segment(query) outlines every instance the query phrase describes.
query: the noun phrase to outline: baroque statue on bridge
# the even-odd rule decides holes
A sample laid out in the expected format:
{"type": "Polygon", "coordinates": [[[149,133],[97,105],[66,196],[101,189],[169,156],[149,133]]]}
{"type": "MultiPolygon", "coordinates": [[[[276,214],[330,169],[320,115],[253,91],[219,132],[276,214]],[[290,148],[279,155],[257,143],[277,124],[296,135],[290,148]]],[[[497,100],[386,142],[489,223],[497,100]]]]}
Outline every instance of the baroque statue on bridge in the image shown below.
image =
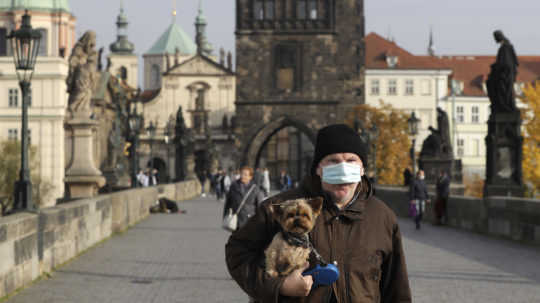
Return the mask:
{"type": "Polygon", "coordinates": [[[500,43],[500,47],[497,54],[496,62],[491,65],[491,70],[486,83],[489,98],[491,102],[491,113],[512,112],[517,110],[514,98],[514,83],[516,79],[517,69],[519,63],[515,52],[513,46],[500,30],[494,31],[494,38],[497,43],[500,43]]]}
{"type": "Polygon", "coordinates": [[[434,128],[430,126],[429,129],[431,133],[426,139],[423,143],[420,155],[422,157],[451,158],[452,156],[452,146],[450,141],[449,122],[448,117],[446,112],[440,108],[437,108],[437,125],[438,129],[434,129],[434,128]]]}
{"type": "Polygon", "coordinates": [[[91,101],[98,74],[97,67],[98,53],[95,49],[96,41],[96,35],[94,31],[86,31],[75,45],[69,59],[69,72],[66,80],[67,90],[69,94],[68,105],[68,109],[72,116],[87,118],[91,115],[91,101]]]}

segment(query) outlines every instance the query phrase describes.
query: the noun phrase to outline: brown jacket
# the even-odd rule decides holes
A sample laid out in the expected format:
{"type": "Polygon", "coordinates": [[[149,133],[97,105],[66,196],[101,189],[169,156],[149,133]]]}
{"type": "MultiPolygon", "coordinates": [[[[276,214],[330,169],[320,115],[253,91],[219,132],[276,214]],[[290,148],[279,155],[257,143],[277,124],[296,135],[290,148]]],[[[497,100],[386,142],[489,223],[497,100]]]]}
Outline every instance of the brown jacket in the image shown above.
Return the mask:
{"type": "MultiPolygon", "coordinates": [[[[373,196],[371,185],[364,178],[357,199],[343,210],[339,210],[325,198],[323,210],[310,234],[313,245],[327,262],[337,261],[340,275],[337,281],[331,286],[321,286],[313,289],[305,302],[328,302],[334,292],[338,302],[356,303],[367,302],[411,302],[411,297],[405,260],[402,247],[401,235],[395,214],[382,202],[373,196]]],[[[273,279],[264,273],[264,250],[279,230],[279,226],[270,216],[268,204],[296,198],[323,196],[320,186],[320,177],[307,177],[298,188],[282,193],[267,200],[263,204],[243,228],[233,233],[226,244],[226,261],[230,273],[244,291],[261,302],[281,302],[285,298],[278,293],[284,278],[273,279]]]]}

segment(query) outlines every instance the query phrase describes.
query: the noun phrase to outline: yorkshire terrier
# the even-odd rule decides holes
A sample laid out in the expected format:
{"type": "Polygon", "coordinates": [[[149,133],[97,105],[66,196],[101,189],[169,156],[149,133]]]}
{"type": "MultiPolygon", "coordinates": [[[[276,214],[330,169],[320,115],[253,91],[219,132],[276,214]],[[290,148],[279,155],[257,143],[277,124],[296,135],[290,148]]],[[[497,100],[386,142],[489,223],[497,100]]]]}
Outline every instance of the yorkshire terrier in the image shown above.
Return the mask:
{"type": "Polygon", "coordinates": [[[282,231],[276,234],[271,243],[265,251],[266,263],[266,273],[272,277],[287,276],[293,271],[303,267],[309,259],[311,249],[308,234],[313,228],[316,220],[322,210],[323,200],[322,196],[318,198],[289,200],[278,204],[271,205],[271,211],[273,218],[282,226],[282,231]]]}

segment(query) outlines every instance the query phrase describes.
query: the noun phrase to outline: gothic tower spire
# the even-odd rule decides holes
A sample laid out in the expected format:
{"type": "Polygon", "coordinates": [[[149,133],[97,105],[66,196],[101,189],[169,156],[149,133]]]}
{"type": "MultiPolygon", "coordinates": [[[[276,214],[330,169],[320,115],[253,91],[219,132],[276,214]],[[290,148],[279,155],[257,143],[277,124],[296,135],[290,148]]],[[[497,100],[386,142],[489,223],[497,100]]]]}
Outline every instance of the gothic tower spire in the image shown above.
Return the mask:
{"type": "Polygon", "coordinates": [[[435,49],[433,35],[433,30],[431,26],[430,29],[429,42],[427,52],[429,56],[435,56],[435,49]]]}

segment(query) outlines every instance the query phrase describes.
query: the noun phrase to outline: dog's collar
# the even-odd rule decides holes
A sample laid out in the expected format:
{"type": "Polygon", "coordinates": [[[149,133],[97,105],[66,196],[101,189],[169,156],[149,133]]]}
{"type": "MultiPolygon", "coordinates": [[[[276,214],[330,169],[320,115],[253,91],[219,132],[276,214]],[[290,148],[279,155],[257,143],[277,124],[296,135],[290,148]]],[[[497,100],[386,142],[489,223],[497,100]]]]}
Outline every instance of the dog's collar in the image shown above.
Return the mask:
{"type": "Polygon", "coordinates": [[[310,248],[311,244],[310,246],[309,238],[307,234],[303,234],[299,235],[293,233],[283,232],[283,236],[285,241],[289,244],[293,246],[308,248],[310,248]]]}

